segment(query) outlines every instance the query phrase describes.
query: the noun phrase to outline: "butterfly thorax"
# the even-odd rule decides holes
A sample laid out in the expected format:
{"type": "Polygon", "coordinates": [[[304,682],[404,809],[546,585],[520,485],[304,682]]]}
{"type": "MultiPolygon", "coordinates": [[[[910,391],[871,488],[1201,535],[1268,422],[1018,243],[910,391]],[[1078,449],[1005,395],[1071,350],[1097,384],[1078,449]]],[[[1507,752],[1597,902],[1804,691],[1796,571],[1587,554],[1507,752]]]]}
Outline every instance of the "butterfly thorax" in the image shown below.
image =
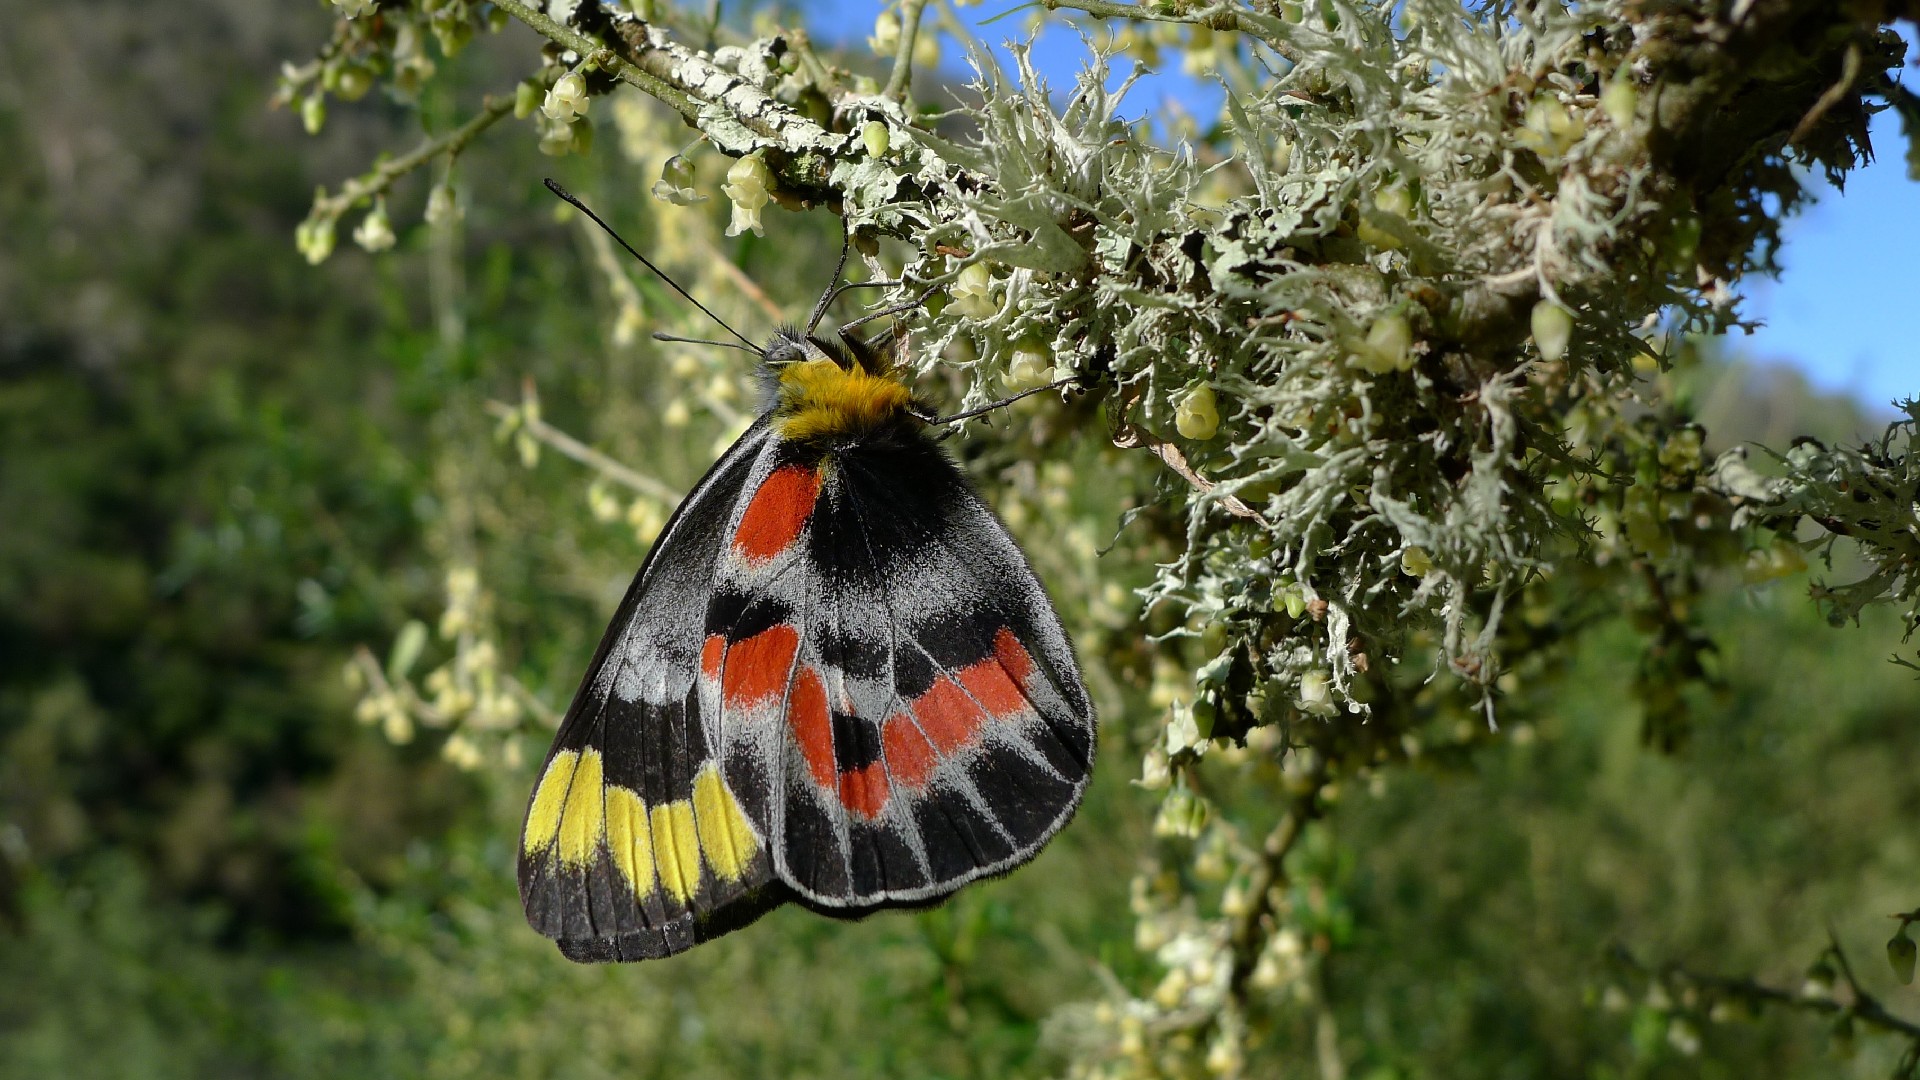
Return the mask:
{"type": "Polygon", "coordinates": [[[851,351],[837,348],[819,339],[784,331],[776,335],[767,352],[769,371],[773,379],[772,425],[782,438],[800,441],[875,435],[914,421],[912,393],[895,374],[888,355],[862,348],[851,351]]]}

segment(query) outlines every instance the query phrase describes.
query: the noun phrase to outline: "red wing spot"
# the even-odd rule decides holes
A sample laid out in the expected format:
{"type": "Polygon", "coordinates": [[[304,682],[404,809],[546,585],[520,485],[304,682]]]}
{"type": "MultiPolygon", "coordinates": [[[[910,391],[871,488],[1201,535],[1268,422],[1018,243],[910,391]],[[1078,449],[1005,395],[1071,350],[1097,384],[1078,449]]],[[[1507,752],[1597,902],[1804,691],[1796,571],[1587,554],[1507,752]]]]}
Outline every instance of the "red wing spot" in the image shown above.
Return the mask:
{"type": "Polygon", "coordinates": [[[856,770],[839,774],[839,795],[841,803],[851,812],[870,820],[877,818],[889,801],[889,787],[885,767],[878,761],[856,770]]]}
{"type": "Polygon", "coordinates": [[[701,655],[701,670],[708,679],[716,679],[720,676],[722,662],[726,649],[725,639],[720,635],[713,635],[706,638],[701,655]]]}
{"type": "Polygon", "coordinates": [[[897,782],[914,791],[923,790],[938,759],[932,746],[910,718],[903,714],[895,714],[882,725],[882,743],[886,766],[897,782]]]}
{"type": "Polygon", "coordinates": [[[833,748],[832,724],[824,688],[818,673],[811,668],[803,668],[795,680],[788,702],[788,724],[816,783],[829,791],[834,790],[837,771],[833,748]]]}
{"type": "Polygon", "coordinates": [[[986,712],[999,719],[1005,719],[1024,711],[1028,702],[1021,688],[1000,661],[994,658],[988,658],[964,668],[958,675],[960,684],[966,691],[986,712]]]}
{"type": "Polygon", "coordinates": [[[987,715],[977,702],[950,677],[943,676],[913,702],[912,711],[927,738],[938,752],[944,755],[974,742],[987,715]]]}
{"type": "MultiPolygon", "coordinates": [[[[779,696],[786,687],[798,646],[798,633],[791,625],[777,624],[750,638],[732,644],[726,653],[722,681],[723,705],[729,709],[744,709],[767,699],[779,696]]],[[[714,640],[710,639],[703,652],[703,665],[714,640]]]]}
{"type": "Polygon", "coordinates": [[[1023,684],[1033,669],[1033,662],[1027,651],[1010,629],[1002,628],[997,632],[994,643],[994,653],[998,664],[1016,684],[1023,684]]]}
{"type": "Polygon", "coordinates": [[[798,538],[814,507],[822,477],[817,471],[798,466],[784,466],[773,471],[757,489],[741,519],[732,541],[735,550],[751,561],[766,561],[778,555],[798,538]]]}

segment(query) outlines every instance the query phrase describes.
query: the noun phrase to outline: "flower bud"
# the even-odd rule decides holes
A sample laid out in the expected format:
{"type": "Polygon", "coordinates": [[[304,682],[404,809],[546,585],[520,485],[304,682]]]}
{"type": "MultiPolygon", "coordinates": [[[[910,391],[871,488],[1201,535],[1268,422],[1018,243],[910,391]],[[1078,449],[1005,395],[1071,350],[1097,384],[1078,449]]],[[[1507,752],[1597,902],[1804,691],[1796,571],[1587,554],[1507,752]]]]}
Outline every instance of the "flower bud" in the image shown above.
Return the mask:
{"type": "Polygon", "coordinates": [[[451,185],[442,180],[431,189],[424,214],[425,220],[431,225],[437,226],[450,225],[458,222],[463,217],[451,185]]]}
{"type": "Polygon", "coordinates": [[[708,196],[700,193],[694,188],[695,172],[693,164],[682,155],[675,154],[663,166],[661,179],[652,186],[651,193],[654,197],[676,205],[689,205],[707,200],[708,196]]]}
{"type": "Polygon", "coordinates": [[[1573,326],[1573,316],[1564,308],[1548,299],[1541,299],[1534,307],[1531,314],[1531,328],[1536,347],[1542,359],[1550,363],[1558,361],[1566,352],[1573,326]]]}
{"type": "Polygon", "coordinates": [[[1888,941],[1886,948],[1889,962],[1898,980],[1904,985],[1911,985],[1914,980],[1917,950],[1915,942],[1908,936],[1907,928],[1904,923],[1893,938],[1888,941]]]}
{"type": "Polygon", "coordinates": [[[309,136],[317,134],[323,129],[326,117],[326,106],[324,96],[318,93],[312,93],[303,98],[300,107],[300,116],[303,128],[309,136]]]}
{"type": "Polygon", "coordinates": [[[1569,113],[1556,96],[1548,93],[1535,98],[1531,103],[1516,140],[1522,146],[1546,157],[1560,157],[1584,137],[1586,128],[1584,119],[1569,113]]]}
{"type": "Polygon", "coordinates": [[[1176,409],[1175,424],[1177,430],[1183,437],[1197,441],[1211,439],[1217,432],[1219,424],[1216,396],[1211,386],[1203,383],[1190,390],[1180,401],[1176,409]]]}
{"type": "Polygon", "coordinates": [[[1369,329],[1365,340],[1353,350],[1352,365],[1373,374],[1410,370],[1414,363],[1412,329],[1405,315],[1395,314],[1376,319],[1369,329]]]}
{"type": "Polygon", "coordinates": [[[1601,108],[1615,126],[1624,127],[1631,123],[1637,108],[1638,91],[1634,86],[1628,73],[1623,70],[1610,80],[1601,95],[1601,108]]]}
{"type": "Polygon", "coordinates": [[[373,82],[372,72],[363,65],[352,63],[345,63],[337,67],[331,92],[343,101],[352,102],[362,97],[371,89],[373,82]]]}
{"type": "Polygon", "coordinates": [[[862,141],[869,156],[877,158],[885,156],[888,151],[890,143],[890,128],[881,120],[869,120],[862,125],[861,132],[862,141]]]}
{"type": "Polygon", "coordinates": [[[595,520],[603,522],[610,522],[623,514],[617,498],[608,488],[604,480],[598,478],[588,487],[587,498],[590,512],[595,520]]]}
{"type": "Polygon", "coordinates": [[[867,41],[870,47],[877,55],[890,56],[896,52],[901,31],[901,23],[897,12],[889,8],[882,11],[876,19],[873,32],[867,41]]]}

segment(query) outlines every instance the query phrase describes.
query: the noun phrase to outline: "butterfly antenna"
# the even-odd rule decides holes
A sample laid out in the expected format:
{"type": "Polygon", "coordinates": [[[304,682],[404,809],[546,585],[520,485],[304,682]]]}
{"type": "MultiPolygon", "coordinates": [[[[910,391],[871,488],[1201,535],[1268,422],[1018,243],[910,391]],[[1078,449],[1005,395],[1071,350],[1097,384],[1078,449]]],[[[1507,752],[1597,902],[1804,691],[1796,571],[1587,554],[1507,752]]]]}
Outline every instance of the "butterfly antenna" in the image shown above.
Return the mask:
{"type": "MultiPolygon", "coordinates": [[[[876,320],[920,309],[925,306],[927,300],[943,286],[935,285],[913,299],[891,307],[868,313],[841,326],[838,331],[843,336],[860,326],[876,320]]],[[[898,284],[890,282],[874,284],[898,284]]]]}
{"type": "Polygon", "coordinates": [[[743,344],[746,350],[763,356],[763,350],[733,328],[689,293],[675,281],[634,248],[598,215],[554,180],[546,177],[545,186],[557,196],[585,214],[605,231],[630,254],[683,297],[743,344]]]}
{"type": "Polygon", "coordinates": [[[1078,384],[1078,376],[1069,376],[1041,386],[1028,389],[1008,397],[985,405],[948,416],[929,419],[928,423],[936,425],[944,425],[978,416],[996,410],[1033,395],[1078,384]]]}
{"type": "Polygon", "coordinates": [[[662,332],[655,332],[650,336],[656,340],[666,342],[689,343],[730,348],[743,351],[747,351],[759,355],[762,350],[745,346],[738,343],[721,340],[696,338],[673,335],[662,332]]]}
{"type": "Polygon", "coordinates": [[[830,278],[828,288],[821,296],[812,312],[806,325],[806,335],[811,336],[818,326],[830,304],[843,290],[836,288],[849,256],[851,243],[851,231],[843,227],[843,242],[834,272],[830,278]]]}

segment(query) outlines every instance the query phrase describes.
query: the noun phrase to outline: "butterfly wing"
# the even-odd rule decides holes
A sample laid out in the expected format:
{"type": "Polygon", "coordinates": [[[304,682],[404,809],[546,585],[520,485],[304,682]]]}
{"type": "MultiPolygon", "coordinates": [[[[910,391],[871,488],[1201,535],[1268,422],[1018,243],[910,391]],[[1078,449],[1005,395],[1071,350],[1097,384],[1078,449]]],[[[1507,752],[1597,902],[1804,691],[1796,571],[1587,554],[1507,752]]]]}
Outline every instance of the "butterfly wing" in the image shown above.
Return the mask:
{"type": "Polygon", "coordinates": [[[809,454],[803,447],[777,443],[737,516],[715,585],[703,651],[702,706],[718,719],[725,778],[765,837],[773,874],[815,907],[852,912],[930,902],[979,877],[1004,872],[1031,858],[1071,815],[1085,788],[1093,754],[1094,716],[1065,634],[1046,595],[1010,536],[937,446],[916,430],[894,438],[809,454]]]}
{"type": "Polygon", "coordinates": [[[765,843],[721,776],[718,729],[702,698],[698,678],[704,616],[741,496],[776,444],[764,418],[743,435],[687,497],[662,532],[632,583],[557,733],[527,813],[519,862],[520,890],[529,922],[575,960],[634,960],[668,956],[745,924],[788,897],[773,879],[765,843]]]}

